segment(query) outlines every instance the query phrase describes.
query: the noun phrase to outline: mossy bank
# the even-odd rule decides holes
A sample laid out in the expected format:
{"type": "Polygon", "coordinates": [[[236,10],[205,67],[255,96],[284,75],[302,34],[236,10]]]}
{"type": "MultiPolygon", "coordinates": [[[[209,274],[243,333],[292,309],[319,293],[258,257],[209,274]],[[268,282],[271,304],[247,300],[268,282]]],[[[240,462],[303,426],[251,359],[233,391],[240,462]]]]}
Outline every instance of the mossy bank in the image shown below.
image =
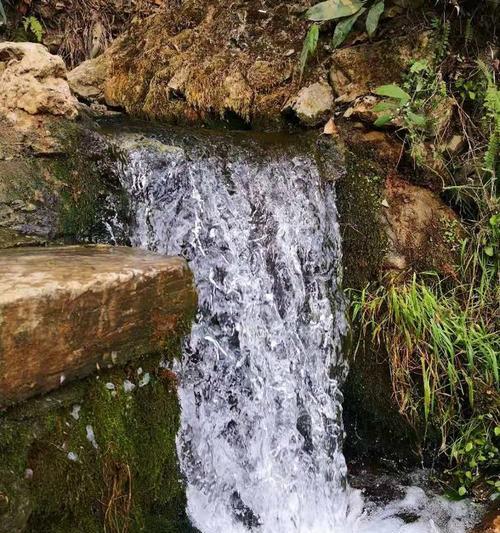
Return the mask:
{"type": "MultiPolygon", "coordinates": [[[[0,532],[5,533],[25,532],[48,533],[122,531],[139,532],[178,533],[191,531],[185,512],[185,494],[176,458],[175,439],[179,424],[179,409],[176,392],[176,379],[174,373],[159,365],[162,356],[150,356],[124,368],[108,370],[66,387],[57,392],[10,409],[0,415],[1,430],[0,435],[0,532]]],[[[171,343],[169,358],[178,355],[181,343],[179,338],[171,343]]]]}

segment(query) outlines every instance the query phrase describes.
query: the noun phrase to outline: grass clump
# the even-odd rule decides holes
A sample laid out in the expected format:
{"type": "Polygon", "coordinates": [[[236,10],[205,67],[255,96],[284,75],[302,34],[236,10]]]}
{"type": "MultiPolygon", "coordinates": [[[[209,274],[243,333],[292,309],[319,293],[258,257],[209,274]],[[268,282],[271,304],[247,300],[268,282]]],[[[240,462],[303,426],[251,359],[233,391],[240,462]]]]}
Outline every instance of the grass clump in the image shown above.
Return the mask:
{"type": "MultiPolygon", "coordinates": [[[[416,430],[423,433],[422,444],[437,446],[439,454],[447,459],[451,486],[457,496],[465,496],[481,481],[488,481],[491,493],[500,494],[500,486],[493,478],[500,465],[498,440],[500,436],[500,402],[498,356],[500,352],[500,338],[498,304],[500,300],[499,267],[500,216],[493,214],[469,227],[469,235],[461,244],[460,262],[455,271],[444,277],[436,273],[413,274],[410,279],[399,283],[393,279],[387,285],[352,292],[352,320],[360,325],[360,339],[367,339],[388,354],[394,397],[401,412],[416,430]]],[[[481,205],[485,209],[493,205],[498,212],[498,200],[490,195],[491,190],[488,176],[483,189],[484,200],[481,205]]]]}
{"type": "Polygon", "coordinates": [[[498,177],[500,170],[500,95],[497,70],[491,60],[493,49],[484,38],[491,37],[490,9],[474,9],[474,3],[460,2],[460,9],[443,15],[443,20],[433,22],[436,49],[432,59],[413,62],[401,86],[382,87],[387,97],[379,107],[379,111],[389,111],[389,119],[400,118],[398,132],[415,166],[427,183],[434,174],[434,186],[461,217],[463,231],[445,231],[444,236],[457,254],[457,264],[446,272],[422,272],[402,273],[399,278],[390,277],[385,283],[351,291],[353,323],[361,334],[355,352],[360,351],[364,343],[388,356],[394,399],[401,413],[414,428],[423,450],[437,450],[440,459],[445,462],[449,485],[455,496],[487,494],[497,497],[500,493],[500,483],[495,479],[500,465],[500,403],[498,357],[500,350],[500,203],[498,197],[498,177]],[[449,143],[453,133],[460,142],[454,148],[449,143]]]}
{"type": "Polygon", "coordinates": [[[498,300],[498,264],[494,267],[488,256],[473,255],[465,264],[464,276],[473,274],[469,270],[480,269],[479,278],[469,281],[462,280],[439,279],[437,275],[414,276],[402,285],[392,284],[374,290],[366,289],[353,292],[352,319],[361,322],[362,337],[371,339],[377,347],[384,349],[389,356],[394,397],[401,412],[417,431],[423,428],[424,441],[438,443],[439,453],[447,457],[454,487],[461,497],[479,480],[493,475],[499,465],[498,438],[500,434],[500,407],[498,356],[500,352],[500,338],[495,304],[498,300]]]}

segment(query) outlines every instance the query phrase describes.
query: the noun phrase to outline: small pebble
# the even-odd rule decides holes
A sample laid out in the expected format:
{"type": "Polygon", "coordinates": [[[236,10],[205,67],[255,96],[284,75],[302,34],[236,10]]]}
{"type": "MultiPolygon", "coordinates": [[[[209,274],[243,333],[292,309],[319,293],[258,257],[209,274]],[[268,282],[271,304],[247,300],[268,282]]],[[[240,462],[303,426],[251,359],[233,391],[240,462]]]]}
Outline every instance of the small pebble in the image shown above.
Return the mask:
{"type": "Polygon", "coordinates": [[[92,445],[95,449],[98,449],[98,445],[96,441],[95,434],[92,426],[87,424],[86,429],[86,435],[87,439],[92,445]]]}
{"type": "Polygon", "coordinates": [[[139,387],[143,387],[149,384],[150,380],[150,375],[149,373],[145,373],[143,377],[140,381],[139,383],[139,387]]]}
{"type": "Polygon", "coordinates": [[[75,420],[79,420],[80,416],[81,406],[77,404],[74,404],[72,410],[70,414],[75,420]]]}
{"type": "Polygon", "coordinates": [[[132,392],[136,387],[136,385],[130,381],[129,380],[125,380],[123,383],[123,388],[126,393],[132,392]]]}

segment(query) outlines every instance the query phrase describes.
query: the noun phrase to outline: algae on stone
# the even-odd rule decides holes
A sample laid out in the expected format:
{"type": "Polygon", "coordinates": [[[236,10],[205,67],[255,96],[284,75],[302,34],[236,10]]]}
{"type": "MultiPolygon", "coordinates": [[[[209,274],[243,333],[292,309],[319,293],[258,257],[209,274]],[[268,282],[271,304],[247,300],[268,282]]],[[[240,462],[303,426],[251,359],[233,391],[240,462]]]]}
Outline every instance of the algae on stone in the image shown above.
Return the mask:
{"type": "Polygon", "coordinates": [[[4,161],[0,160],[0,226],[2,230],[46,241],[61,240],[68,243],[85,242],[114,242],[125,245],[128,241],[126,234],[127,218],[127,198],[120,186],[114,165],[118,155],[114,153],[112,148],[97,131],[95,125],[76,124],[62,120],[49,125],[51,138],[57,139],[60,152],[49,156],[36,156],[29,147],[23,146],[21,138],[6,123],[0,123],[7,135],[0,143],[0,152],[4,154],[4,161]]]}
{"type": "MultiPolygon", "coordinates": [[[[152,356],[129,367],[106,371],[66,387],[45,397],[32,400],[0,414],[0,533],[28,532],[37,533],[86,533],[114,531],[146,532],[178,533],[191,531],[185,512],[185,494],[176,458],[175,439],[179,424],[179,408],[177,399],[175,374],[159,365],[160,356],[152,356]],[[151,381],[140,380],[148,372],[151,381]],[[95,437],[95,444],[89,440],[89,433],[95,437]]],[[[179,341],[174,341],[170,350],[172,356],[180,350],[179,341]]]]}

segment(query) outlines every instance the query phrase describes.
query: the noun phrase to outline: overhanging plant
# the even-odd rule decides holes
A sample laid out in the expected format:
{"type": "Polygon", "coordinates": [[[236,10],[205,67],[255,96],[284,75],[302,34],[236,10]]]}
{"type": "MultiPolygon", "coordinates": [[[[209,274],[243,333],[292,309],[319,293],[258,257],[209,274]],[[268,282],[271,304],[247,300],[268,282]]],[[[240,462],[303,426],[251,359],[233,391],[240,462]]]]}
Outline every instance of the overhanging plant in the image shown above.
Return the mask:
{"type": "Polygon", "coordinates": [[[337,23],[333,34],[332,45],[335,48],[339,47],[345,40],[349,34],[357,20],[362,16],[366,14],[365,25],[368,36],[371,37],[376,33],[380,18],[384,11],[385,7],[385,0],[374,0],[368,2],[364,0],[327,0],[319,3],[308,9],[305,15],[306,19],[313,22],[306,36],[303,47],[300,59],[300,69],[301,77],[308,59],[315,51],[317,46],[320,26],[323,22],[337,20],[337,23]]]}

